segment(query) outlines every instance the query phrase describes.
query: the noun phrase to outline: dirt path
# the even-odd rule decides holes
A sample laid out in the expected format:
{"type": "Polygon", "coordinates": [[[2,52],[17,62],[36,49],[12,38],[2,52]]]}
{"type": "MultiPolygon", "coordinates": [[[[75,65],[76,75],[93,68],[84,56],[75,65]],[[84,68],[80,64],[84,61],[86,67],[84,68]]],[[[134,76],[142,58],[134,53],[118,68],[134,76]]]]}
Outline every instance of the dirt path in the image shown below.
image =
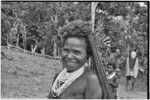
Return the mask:
{"type": "Polygon", "coordinates": [[[125,87],[125,86],[120,85],[117,91],[118,91],[117,96],[118,94],[118,99],[146,99],[147,97],[147,93],[146,92],[134,91],[130,91],[126,92],[125,87]]]}
{"type": "MultiPolygon", "coordinates": [[[[123,76],[121,76],[118,89],[117,91],[117,95],[118,99],[146,99],[147,97],[147,81],[140,79],[142,78],[137,78],[134,89],[134,91],[128,91],[127,93],[126,89],[125,85],[126,86],[125,82],[126,84],[126,78],[123,76]]],[[[131,83],[129,83],[129,88],[131,88],[131,83]]]]}

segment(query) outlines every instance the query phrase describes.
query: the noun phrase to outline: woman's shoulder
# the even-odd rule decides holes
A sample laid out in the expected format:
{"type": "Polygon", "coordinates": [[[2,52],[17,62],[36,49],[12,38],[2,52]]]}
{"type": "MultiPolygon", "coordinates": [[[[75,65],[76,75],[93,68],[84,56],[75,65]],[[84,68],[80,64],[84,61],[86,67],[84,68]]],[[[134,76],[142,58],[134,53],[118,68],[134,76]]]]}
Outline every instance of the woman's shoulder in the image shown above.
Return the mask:
{"type": "Polygon", "coordinates": [[[88,80],[89,79],[98,79],[98,77],[94,72],[92,69],[88,68],[85,70],[85,72],[88,80]]]}

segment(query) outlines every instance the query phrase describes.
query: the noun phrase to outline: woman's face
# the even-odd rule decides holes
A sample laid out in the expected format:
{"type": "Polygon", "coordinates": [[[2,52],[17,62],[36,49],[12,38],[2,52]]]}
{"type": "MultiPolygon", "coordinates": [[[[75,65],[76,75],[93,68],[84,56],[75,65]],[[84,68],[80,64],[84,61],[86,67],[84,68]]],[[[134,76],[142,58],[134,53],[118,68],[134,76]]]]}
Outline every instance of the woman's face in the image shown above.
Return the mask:
{"type": "Polygon", "coordinates": [[[83,66],[84,64],[87,60],[86,44],[85,40],[84,39],[80,39],[72,37],[70,38],[69,38],[66,40],[62,49],[62,59],[63,67],[66,67],[68,71],[68,72],[72,72],[83,66]]]}

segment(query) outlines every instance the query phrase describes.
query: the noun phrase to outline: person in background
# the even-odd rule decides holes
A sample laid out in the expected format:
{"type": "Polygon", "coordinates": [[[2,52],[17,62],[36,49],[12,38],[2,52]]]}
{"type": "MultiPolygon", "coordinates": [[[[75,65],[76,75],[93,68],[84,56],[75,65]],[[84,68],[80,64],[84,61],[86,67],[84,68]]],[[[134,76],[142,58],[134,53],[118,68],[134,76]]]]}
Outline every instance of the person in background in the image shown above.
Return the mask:
{"type": "Polygon", "coordinates": [[[56,74],[53,82],[52,87],[48,96],[48,98],[55,99],[101,99],[102,97],[102,90],[99,82],[98,77],[90,68],[90,62],[92,55],[91,47],[89,43],[88,37],[88,33],[89,35],[91,31],[89,29],[88,23],[80,21],[73,21],[64,26],[60,32],[63,34],[67,34],[62,38],[64,39],[63,41],[61,55],[61,59],[63,67],[62,71],[56,74]]]}
{"type": "Polygon", "coordinates": [[[138,74],[139,68],[139,62],[137,56],[136,58],[137,54],[135,51],[131,51],[130,55],[127,57],[126,64],[126,75],[125,73],[126,79],[126,91],[131,90],[133,90],[135,85],[136,79],[138,74]],[[129,85],[129,81],[131,81],[131,89],[128,89],[129,85]]]}
{"type": "Polygon", "coordinates": [[[118,78],[120,78],[121,74],[120,65],[119,67],[120,61],[120,56],[119,58],[120,54],[120,50],[116,47],[113,47],[111,51],[110,55],[107,61],[109,66],[109,64],[110,64],[114,66],[114,68],[117,72],[118,78]]]}
{"type": "Polygon", "coordinates": [[[119,81],[117,73],[115,68],[113,67],[116,67],[110,64],[108,64],[106,68],[106,75],[109,83],[112,90],[114,100],[115,99],[117,99],[117,90],[119,83],[119,81]]]}

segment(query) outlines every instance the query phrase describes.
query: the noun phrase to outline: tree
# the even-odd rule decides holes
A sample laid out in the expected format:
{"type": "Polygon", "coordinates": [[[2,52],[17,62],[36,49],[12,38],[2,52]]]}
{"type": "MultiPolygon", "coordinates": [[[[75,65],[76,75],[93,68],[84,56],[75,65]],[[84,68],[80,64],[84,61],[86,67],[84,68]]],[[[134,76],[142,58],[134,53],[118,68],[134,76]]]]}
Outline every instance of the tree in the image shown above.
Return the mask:
{"type": "MultiPolygon", "coordinates": [[[[132,46],[132,49],[136,48],[138,52],[138,56],[141,52],[143,56],[145,51],[146,52],[147,52],[147,48],[145,47],[147,44],[147,28],[148,30],[147,24],[148,26],[147,19],[148,19],[147,14],[147,5],[145,1],[145,6],[141,6],[138,2],[124,2],[126,3],[118,2],[110,2],[112,3],[105,2],[102,2],[98,3],[96,11],[96,27],[97,31],[101,26],[101,31],[97,33],[103,33],[105,38],[105,36],[112,38],[111,39],[111,46],[115,46],[121,50],[123,56],[125,57],[127,53],[127,51],[126,47],[128,46],[132,46]]],[[[103,44],[103,42],[100,42],[99,46],[101,49],[106,47],[103,44]]],[[[99,38],[101,36],[100,34],[99,38]]]]}
{"type": "Polygon", "coordinates": [[[12,10],[14,7],[10,5],[6,4],[7,5],[3,5],[2,8],[2,16],[3,14],[2,19],[4,21],[2,21],[4,24],[4,26],[2,30],[3,30],[2,33],[3,35],[1,36],[7,38],[6,41],[8,47],[9,49],[10,44],[13,45],[11,44],[16,43],[17,47],[18,46],[19,38],[18,27],[21,21],[21,18],[20,20],[15,12],[14,14],[14,10],[12,10]],[[5,28],[5,25],[9,25],[7,26],[5,28]],[[7,31],[4,30],[9,30],[7,31]]]}
{"type": "MultiPolygon", "coordinates": [[[[53,52],[54,54],[49,53],[49,54],[58,56],[57,55],[59,51],[62,35],[58,34],[58,30],[64,25],[68,23],[69,21],[73,21],[79,19],[85,21],[90,21],[92,16],[91,15],[91,2],[4,2],[3,0],[2,5],[2,10],[1,8],[2,14],[2,45],[6,45],[6,40],[11,40],[14,44],[26,49],[30,50],[31,46],[36,48],[33,50],[40,49],[44,49],[48,52],[53,52]],[[33,26],[37,27],[33,32],[32,27],[33,26]],[[53,48],[52,51],[46,48],[53,48]],[[44,47],[45,46],[44,44],[49,44],[48,46],[44,47]],[[48,36],[49,38],[44,38],[48,36]],[[51,39],[47,41],[46,39],[51,39]],[[48,43],[48,41],[52,41],[48,43]]],[[[147,20],[147,4],[148,3],[144,2],[145,6],[140,6],[139,2],[98,2],[97,4],[95,16],[95,23],[94,27],[96,30],[97,38],[99,38],[99,49],[104,49],[110,48],[103,44],[106,37],[110,37],[111,41],[111,45],[116,46],[121,49],[124,54],[126,52],[125,48],[127,44],[132,44],[142,52],[142,56],[147,50],[146,46],[147,44],[147,31],[148,27],[147,20]],[[132,37],[130,43],[127,43],[126,36],[132,37]]],[[[105,51],[101,50],[100,52],[105,51]]]]}
{"type": "MultiPolygon", "coordinates": [[[[98,45],[95,39],[96,39],[96,35],[95,34],[91,35],[93,34],[90,34],[89,35],[90,45],[91,43],[94,58],[93,58],[95,62],[94,68],[98,76],[100,85],[101,85],[103,93],[103,98],[110,98],[108,99],[112,98],[112,92],[107,80],[105,71],[105,67],[103,66],[102,61],[99,54],[97,48],[98,50],[98,45]]],[[[95,11],[97,4],[98,3],[92,2],[91,3],[91,17],[92,31],[94,34],[95,29],[94,31],[95,19],[95,11]]]]}

